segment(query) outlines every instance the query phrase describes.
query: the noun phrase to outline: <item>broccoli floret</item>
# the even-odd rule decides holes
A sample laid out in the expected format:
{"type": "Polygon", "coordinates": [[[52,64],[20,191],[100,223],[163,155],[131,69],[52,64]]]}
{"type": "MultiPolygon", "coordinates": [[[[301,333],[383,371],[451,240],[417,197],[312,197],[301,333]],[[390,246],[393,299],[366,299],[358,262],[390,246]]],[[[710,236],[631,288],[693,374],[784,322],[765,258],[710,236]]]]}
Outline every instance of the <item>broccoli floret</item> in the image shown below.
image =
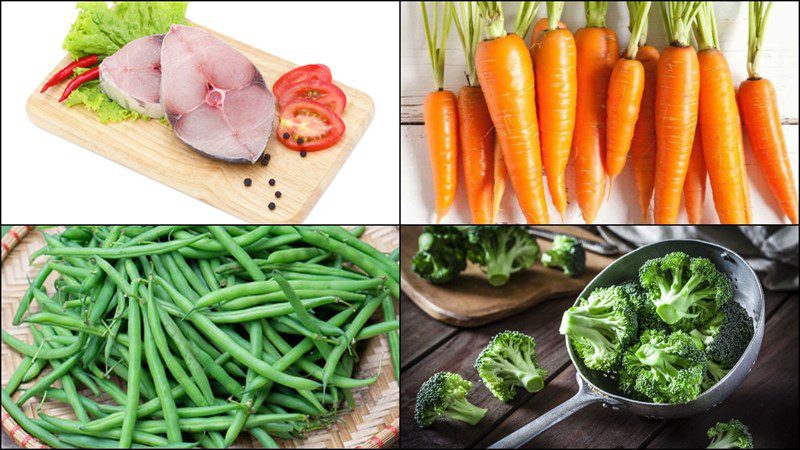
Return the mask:
{"type": "Polygon", "coordinates": [[[474,426],[481,420],[486,413],[486,409],[480,408],[470,403],[466,398],[473,384],[457,374],[449,372],[438,372],[422,384],[416,398],[415,421],[423,428],[429,426],[438,418],[444,416],[467,423],[474,426]]]}
{"type": "Polygon", "coordinates": [[[634,307],[637,316],[638,332],[636,340],[640,338],[642,333],[646,330],[651,329],[655,329],[662,330],[668,333],[674,330],[658,316],[654,303],[650,301],[642,287],[635,281],[628,281],[619,286],[629,297],[634,307]]]}
{"type": "Polygon", "coordinates": [[[578,277],[583,274],[585,267],[585,253],[581,243],[575,237],[564,235],[557,235],[554,239],[551,249],[543,253],[541,260],[542,264],[547,267],[560,267],[568,277],[578,277]]]}
{"type": "Polygon", "coordinates": [[[709,358],[727,369],[732,368],[738,361],[746,349],[754,334],[753,322],[745,309],[738,302],[730,301],[725,304],[714,318],[706,324],[690,332],[691,337],[704,348],[709,358]]]}
{"type": "Polygon", "coordinates": [[[443,284],[450,281],[466,268],[466,262],[467,242],[461,231],[453,226],[427,226],[418,239],[418,252],[412,259],[412,268],[418,275],[434,284],[443,284]]]}
{"type": "Polygon", "coordinates": [[[539,259],[540,250],[535,237],[523,227],[517,226],[473,226],[467,228],[467,237],[469,242],[468,259],[479,265],[487,275],[489,283],[496,287],[507,283],[511,274],[530,267],[539,259]]]}
{"type": "Polygon", "coordinates": [[[572,307],[564,313],[559,332],[569,337],[574,349],[589,369],[612,371],[618,367],[622,355],[626,348],[635,341],[637,333],[637,321],[634,306],[625,288],[621,286],[594,289],[587,299],[581,299],[578,305],[572,307]]]}
{"type": "Polygon", "coordinates": [[[711,442],[707,448],[729,448],[752,449],[753,445],[752,437],[747,427],[735,418],[726,423],[720,422],[708,430],[707,435],[711,442]]]}
{"type": "Polygon", "coordinates": [[[697,347],[691,337],[683,331],[678,331],[668,334],[660,330],[648,330],[643,333],[639,343],[628,350],[623,357],[623,369],[620,374],[620,388],[628,395],[659,403],[686,403],[697,397],[701,392],[701,387],[706,368],[706,357],[704,352],[697,347]]]}
{"type": "Polygon", "coordinates": [[[709,389],[715,385],[729,372],[729,368],[726,368],[719,364],[711,360],[707,360],[707,367],[706,371],[704,375],[702,386],[703,392],[709,389]]]}
{"type": "Polygon", "coordinates": [[[547,376],[547,372],[538,367],[534,338],[516,331],[505,331],[493,337],[487,347],[481,352],[476,361],[475,366],[486,387],[500,400],[506,402],[514,398],[516,394],[515,386],[522,386],[529,392],[538,392],[544,385],[543,378],[547,376]]]}
{"type": "Polygon", "coordinates": [[[672,252],[660,258],[647,261],[640,269],[639,277],[642,287],[646,290],[648,297],[655,305],[657,314],[668,324],[680,329],[687,331],[706,323],[716,315],[718,311],[732,296],[732,286],[730,280],[718,270],[709,259],[698,257],[693,258],[682,252],[672,252]]]}

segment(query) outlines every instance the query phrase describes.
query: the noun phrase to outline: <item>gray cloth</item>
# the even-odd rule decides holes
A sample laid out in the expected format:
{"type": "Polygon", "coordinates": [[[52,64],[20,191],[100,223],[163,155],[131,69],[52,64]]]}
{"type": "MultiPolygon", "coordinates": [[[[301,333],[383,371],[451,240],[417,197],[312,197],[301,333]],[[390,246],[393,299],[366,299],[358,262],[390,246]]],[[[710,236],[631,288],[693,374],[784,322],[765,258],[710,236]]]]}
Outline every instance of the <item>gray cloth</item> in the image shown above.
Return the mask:
{"type": "Polygon", "coordinates": [[[746,260],[758,274],[765,289],[777,291],[798,290],[798,227],[792,226],[611,226],[596,227],[605,240],[627,251],[652,243],[672,239],[695,239],[715,243],[736,252],[746,260]]]}

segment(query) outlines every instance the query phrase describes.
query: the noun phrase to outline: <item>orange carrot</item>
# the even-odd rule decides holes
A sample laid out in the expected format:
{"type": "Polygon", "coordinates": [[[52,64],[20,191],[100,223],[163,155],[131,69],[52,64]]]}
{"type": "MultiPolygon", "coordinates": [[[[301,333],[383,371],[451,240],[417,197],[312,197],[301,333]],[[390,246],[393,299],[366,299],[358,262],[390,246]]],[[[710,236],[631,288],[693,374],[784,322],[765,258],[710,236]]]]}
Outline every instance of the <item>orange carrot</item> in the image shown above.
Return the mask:
{"type": "Polygon", "coordinates": [[[457,175],[456,170],[459,145],[458,136],[458,117],[456,96],[450,91],[433,91],[425,97],[424,106],[424,118],[433,175],[436,205],[437,223],[447,214],[454,200],[457,182],[457,175]]]}
{"type": "Polygon", "coordinates": [[[646,222],[653,194],[655,179],[656,155],[655,104],[656,77],[659,53],[655,46],[643,45],[638,48],[637,58],[643,65],[645,73],[645,81],[640,110],[631,145],[631,160],[638,193],[639,203],[642,213],[642,221],[646,222]]]}
{"type": "Polygon", "coordinates": [[[703,149],[716,211],[721,224],[743,224],[748,223],[747,207],[750,202],[745,179],[743,156],[743,143],[740,119],[732,77],[727,63],[719,48],[712,5],[708,3],[702,3],[696,26],[699,49],[698,56],[700,71],[699,122],[701,135],[703,140],[703,149]]]}
{"type": "Polygon", "coordinates": [[[493,124],[481,89],[478,82],[474,61],[475,50],[480,38],[482,23],[475,3],[461,2],[461,18],[455,6],[450,2],[454,21],[465,55],[468,85],[460,90],[458,100],[460,139],[465,185],[473,224],[494,224],[493,207],[493,191],[494,187],[493,158],[495,136],[493,124]]]}
{"type": "MultiPolygon", "coordinates": [[[[576,51],[574,36],[568,29],[559,27],[557,29],[543,30],[537,44],[530,50],[535,57],[534,70],[536,81],[536,94],[541,145],[542,159],[547,178],[551,198],[563,221],[566,205],[565,172],[569,157],[575,123],[576,100],[577,94],[576,51]]],[[[555,26],[562,11],[564,2],[548,2],[548,10],[551,26],[555,26]]]]}
{"type": "Polygon", "coordinates": [[[643,30],[643,23],[647,18],[651,2],[629,2],[632,35],[625,55],[615,63],[609,83],[607,104],[606,169],[612,187],[614,179],[622,172],[627,159],[640,109],[644,86],[645,76],[643,64],[636,59],[639,37],[643,30]]]}
{"type": "Polygon", "coordinates": [[[605,27],[606,2],[586,2],[587,27],[578,30],[575,35],[577,54],[577,77],[578,87],[575,130],[573,136],[573,146],[577,200],[586,223],[592,223],[597,215],[604,196],[606,183],[605,162],[606,126],[606,104],[608,84],[612,69],[618,57],[618,46],[615,32],[605,27]]]}
{"type": "MultiPolygon", "coordinates": [[[[509,175],[523,213],[529,223],[545,223],[549,221],[543,186],[541,155],[536,111],[534,78],[529,51],[522,38],[531,24],[529,20],[526,25],[518,27],[516,34],[506,34],[502,27],[503,19],[501,2],[480,2],[479,7],[487,25],[487,40],[479,43],[476,54],[476,64],[478,75],[496,131],[496,135],[501,145],[509,175]]],[[[522,3],[521,12],[530,7],[528,3],[522,3]]]]}
{"type": "Polygon", "coordinates": [[[429,52],[434,75],[435,91],[429,93],[424,100],[424,120],[433,175],[437,224],[449,212],[455,197],[457,182],[457,160],[459,151],[457,102],[455,94],[442,88],[445,51],[445,45],[451,21],[452,7],[446,5],[443,11],[441,25],[437,19],[439,14],[438,6],[434,3],[432,31],[429,21],[425,2],[421,2],[421,6],[429,52]]]}
{"type": "Polygon", "coordinates": [[[654,222],[662,224],[676,223],[679,212],[681,195],[691,152],[697,120],[699,91],[699,70],[697,54],[688,44],[691,25],[697,13],[700,3],[686,3],[676,2],[668,4],[662,1],[661,5],[670,44],[661,54],[657,70],[655,116],[656,120],[657,158],[655,183],[654,222]]]}
{"type": "Polygon", "coordinates": [[[499,140],[495,140],[494,159],[494,171],[493,212],[493,216],[497,221],[497,218],[502,200],[505,192],[507,179],[507,170],[503,159],[503,155],[499,140]]]}
{"type": "MultiPolygon", "coordinates": [[[[530,35],[529,50],[530,50],[531,58],[534,64],[534,69],[536,61],[535,58],[536,45],[544,34],[544,32],[550,29],[548,18],[540,18],[534,25],[530,35]]],[[[567,25],[559,21],[557,27],[560,29],[567,29],[567,25]]],[[[548,2],[547,6],[550,8],[552,3],[560,3],[558,2],[548,2]]]]}
{"type": "Polygon", "coordinates": [[[771,2],[750,2],[750,25],[751,29],[748,56],[748,79],[741,83],[739,89],[739,101],[743,120],[754,154],[772,192],[779,204],[782,211],[794,225],[798,223],[798,196],[781,124],[774,87],[770,81],[759,76],[757,72],[758,66],[758,50],[761,46],[767,19],[771,6],[771,2]]]}
{"type": "Polygon", "coordinates": [[[704,157],[699,127],[696,130],[689,163],[683,189],[685,205],[690,224],[698,224],[702,223],[703,206],[705,198],[705,191],[707,174],[704,157]]]}
{"type": "Polygon", "coordinates": [[[493,189],[493,153],[495,136],[492,122],[480,87],[465,86],[460,90],[458,100],[461,150],[466,189],[473,223],[478,224],[490,224],[495,222],[492,213],[493,189]]]}

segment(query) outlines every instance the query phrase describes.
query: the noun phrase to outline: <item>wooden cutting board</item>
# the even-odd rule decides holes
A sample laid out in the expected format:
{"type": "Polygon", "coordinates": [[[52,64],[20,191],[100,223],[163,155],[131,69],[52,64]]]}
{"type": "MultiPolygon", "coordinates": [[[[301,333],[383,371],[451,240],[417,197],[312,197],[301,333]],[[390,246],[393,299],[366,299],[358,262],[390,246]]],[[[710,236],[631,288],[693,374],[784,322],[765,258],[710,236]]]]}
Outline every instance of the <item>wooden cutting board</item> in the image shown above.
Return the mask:
{"type": "MultiPolygon", "coordinates": [[[[587,252],[586,271],[580,278],[568,278],[560,270],[547,268],[538,263],[530,269],[513,274],[506,285],[498,287],[491,286],[479,266],[470,263],[465,271],[447,285],[434,285],[421,278],[413,272],[411,261],[418,248],[417,240],[424,227],[404,226],[401,231],[401,289],[412,301],[433,318],[449,324],[461,327],[476,327],[502,319],[528,309],[546,300],[578,295],[587,283],[614,259],[587,252]]],[[[596,236],[575,227],[546,227],[550,231],[568,234],[591,240],[597,240],[596,236]]],[[[551,245],[550,241],[538,239],[542,251],[548,250],[551,245]]]]}
{"type": "MultiPolygon", "coordinates": [[[[43,76],[39,86],[29,97],[26,108],[29,117],[35,125],[149,177],[249,222],[262,223],[299,223],[304,220],[337,173],[368,127],[374,114],[374,103],[366,93],[336,82],[347,96],[347,106],[342,116],[346,129],[343,139],[333,147],[319,152],[309,152],[304,159],[298,152],[286,149],[275,139],[274,130],[265,152],[272,156],[268,165],[233,164],[204,157],[190,148],[174,135],[168,126],[157,120],[102,124],[94,113],[80,106],[69,108],[57,102],[67,83],[56,85],[43,94],[39,92],[45,81],[71,61],[67,56],[55,66],[51,73],[43,76]],[[244,178],[252,179],[252,186],[244,186],[244,178]],[[267,209],[270,202],[277,204],[274,210],[267,209]],[[277,180],[274,186],[269,185],[270,178],[277,180]],[[276,198],[275,191],[281,191],[281,198],[276,198]]],[[[208,29],[201,27],[242,53],[256,65],[270,88],[279,77],[297,65],[208,29]]],[[[337,67],[331,67],[334,77],[337,67]]]]}

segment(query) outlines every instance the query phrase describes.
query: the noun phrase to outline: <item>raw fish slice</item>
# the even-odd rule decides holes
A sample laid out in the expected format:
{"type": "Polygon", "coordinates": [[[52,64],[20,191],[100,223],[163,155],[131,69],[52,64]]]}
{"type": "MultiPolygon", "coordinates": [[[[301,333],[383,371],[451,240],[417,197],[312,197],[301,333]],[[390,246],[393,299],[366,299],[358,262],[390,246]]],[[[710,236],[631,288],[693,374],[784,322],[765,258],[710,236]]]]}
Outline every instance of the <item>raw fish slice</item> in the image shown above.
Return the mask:
{"type": "Polygon", "coordinates": [[[275,102],[259,71],[244,55],[203,30],[193,27],[173,25],[165,37],[161,52],[162,73],[161,86],[161,98],[164,112],[176,135],[195,150],[207,156],[233,162],[256,162],[263,153],[272,130],[275,111],[275,102]]]}
{"type": "Polygon", "coordinates": [[[103,60],[100,66],[100,89],[113,100],[124,108],[135,111],[153,118],[161,118],[164,114],[163,109],[159,101],[160,97],[161,73],[161,52],[164,35],[153,35],[137,39],[129,43],[112,55],[103,60]]]}

